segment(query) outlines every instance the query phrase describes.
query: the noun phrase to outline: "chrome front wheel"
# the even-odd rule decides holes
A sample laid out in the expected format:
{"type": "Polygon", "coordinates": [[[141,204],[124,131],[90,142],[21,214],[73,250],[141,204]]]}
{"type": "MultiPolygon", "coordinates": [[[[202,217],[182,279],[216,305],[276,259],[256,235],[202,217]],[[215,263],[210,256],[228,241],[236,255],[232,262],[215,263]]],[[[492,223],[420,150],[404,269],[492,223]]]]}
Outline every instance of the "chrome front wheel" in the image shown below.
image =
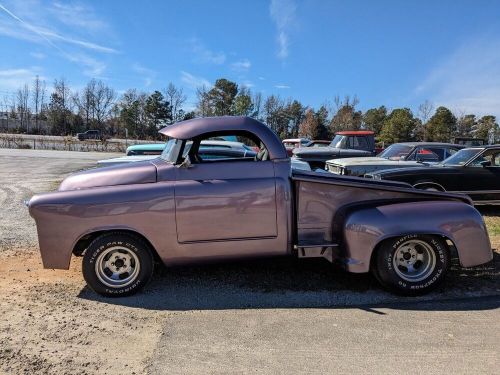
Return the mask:
{"type": "Polygon", "coordinates": [[[124,296],[134,294],[146,285],[152,277],[154,265],[153,249],[140,237],[130,233],[116,232],[108,232],[98,237],[90,244],[86,250],[83,258],[82,267],[83,275],[89,287],[96,292],[105,296],[124,296]]]}
{"type": "Polygon", "coordinates": [[[119,246],[114,246],[103,251],[98,257],[95,263],[95,271],[98,278],[103,284],[111,288],[119,288],[127,286],[133,283],[139,274],[140,268],[140,261],[136,254],[132,251],[126,248],[119,246]]]}

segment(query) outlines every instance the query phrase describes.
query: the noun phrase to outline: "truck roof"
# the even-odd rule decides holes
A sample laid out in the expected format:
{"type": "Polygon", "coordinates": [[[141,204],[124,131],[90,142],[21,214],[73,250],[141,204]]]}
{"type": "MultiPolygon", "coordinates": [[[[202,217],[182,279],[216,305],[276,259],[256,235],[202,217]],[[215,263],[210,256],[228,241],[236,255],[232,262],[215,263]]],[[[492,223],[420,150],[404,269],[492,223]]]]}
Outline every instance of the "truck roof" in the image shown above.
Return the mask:
{"type": "Polygon", "coordinates": [[[259,138],[265,145],[269,154],[270,159],[280,159],[288,158],[287,152],[278,136],[267,126],[261,122],[249,117],[241,116],[224,116],[218,117],[197,118],[180,122],[166,127],[158,131],[162,134],[172,138],[186,140],[191,139],[204,134],[219,132],[228,132],[228,133],[245,131],[253,134],[259,138]]]}

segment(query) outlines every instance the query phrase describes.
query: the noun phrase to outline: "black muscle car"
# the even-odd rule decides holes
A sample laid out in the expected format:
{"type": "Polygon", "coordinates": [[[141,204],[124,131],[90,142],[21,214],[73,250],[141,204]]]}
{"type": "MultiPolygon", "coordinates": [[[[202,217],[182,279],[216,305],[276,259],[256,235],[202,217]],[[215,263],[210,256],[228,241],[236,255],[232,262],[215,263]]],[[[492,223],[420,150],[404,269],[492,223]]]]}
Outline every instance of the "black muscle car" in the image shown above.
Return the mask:
{"type": "Polygon", "coordinates": [[[365,177],[381,180],[394,180],[408,183],[415,187],[420,189],[461,193],[468,194],[476,204],[500,204],[500,144],[481,147],[467,148],[459,151],[439,164],[429,165],[418,168],[402,168],[386,170],[366,174],[365,177]]]}

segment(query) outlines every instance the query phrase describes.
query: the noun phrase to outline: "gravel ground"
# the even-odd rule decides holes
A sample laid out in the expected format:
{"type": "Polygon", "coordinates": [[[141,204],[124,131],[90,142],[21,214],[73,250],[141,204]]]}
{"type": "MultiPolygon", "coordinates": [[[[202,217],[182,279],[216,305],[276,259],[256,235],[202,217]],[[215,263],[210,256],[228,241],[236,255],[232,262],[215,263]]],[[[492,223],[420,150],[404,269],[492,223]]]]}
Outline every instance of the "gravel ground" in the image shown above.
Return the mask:
{"type": "MultiPolygon", "coordinates": [[[[494,262],[485,266],[463,270],[454,265],[444,286],[430,295],[413,299],[397,297],[382,291],[370,276],[333,272],[329,264],[319,260],[297,261],[293,259],[282,259],[160,270],[143,294],[123,299],[102,299],[88,290],[81,276],[80,259],[73,258],[70,271],[42,269],[37,247],[36,229],[22,202],[35,193],[52,190],[65,175],[77,170],[94,166],[96,160],[116,155],[55,151],[0,150],[0,200],[3,208],[0,220],[0,373],[16,374],[117,373],[174,373],[239,372],[291,373],[348,371],[350,367],[331,358],[337,334],[344,350],[355,350],[350,354],[337,349],[338,358],[355,358],[359,362],[350,369],[361,374],[361,348],[370,351],[366,343],[373,339],[374,352],[363,355],[368,358],[380,357],[382,348],[410,353],[408,338],[391,341],[379,341],[395,324],[372,317],[374,308],[386,315],[390,309],[402,323],[417,319],[413,332],[425,331],[434,346],[428,349],[419,346],[419,353],[435,361],[434,373],[445,373],[443,361],[458,372],[463,372],[468,360],[479,359],[471,368],[487,373],[498,367],[499,342],[500,254],[496,252],[494,262]],[[449,329],[446,334],[459,336],[460,340],[451,344],[436,337],[442,334],[443,325],[449,329]],[[430,357],[438,349],[445,357],[430,357]],[[345,331],[334,331],[335,324],[339,324],[345,331]],[[457,350],[440,350],[444,345],[457,350]]],[[[372,362],[374,372],[411,372],[379,361],[372,362]]],[[[488,209],[486,215],[494,222],[498,211],[488,209]]],[[[500,248],[500,235],[492,237],[494,248],[500,248]]],[[[420,369],[411,360],[411,369],[420,369]]]]}

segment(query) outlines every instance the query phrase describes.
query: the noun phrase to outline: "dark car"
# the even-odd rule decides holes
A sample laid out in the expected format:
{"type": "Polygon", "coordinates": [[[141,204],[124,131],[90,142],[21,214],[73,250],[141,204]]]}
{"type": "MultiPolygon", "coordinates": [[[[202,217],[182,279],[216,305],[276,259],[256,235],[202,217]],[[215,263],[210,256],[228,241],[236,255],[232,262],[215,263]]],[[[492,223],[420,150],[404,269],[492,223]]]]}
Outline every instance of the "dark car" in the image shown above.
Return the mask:
{"type": "Polygon", "coordinates": [[[312,170],[319,169],[324,169],[326,161],[332,159],[352,157],[358,157],[373,156],[376,154],[375,149],[375,140],[373,131],[343,131],[337,133],[331,143],[326,147],[305,147],[293,150],[294,157],[309,164],[312,170]]]}
{"type": "Polygon", "coordinates": [[[101,138],[101,134],[99,130],[88,130],[85,132],[81,133],[77,133],[76,137],[81,141],[86,140],[100,140],[101,138]]]}
{"type": "Polygon", "coordinates": [[[367,174],[366,176],[379,180],[394,180],[408,183],[419,189],[463,193],[468,194],[476,204],[500,204],[500,145],[487,146],[462,149],[439,164],[424,166],[420,168],[403,168],[388,170],[367,174]]]}
{"type": "Polygon", "coordinates": [[[361,176],[379,170],[412,167],[420,167],[422,162],[436,163],[442,161],[464,147],[464,146],[454,144],[433,142],[406,142],[393,144],[375,157],[362,157],[328,160],[326,164],[326,170],[329,172],[342,175],[361,176]]]}

